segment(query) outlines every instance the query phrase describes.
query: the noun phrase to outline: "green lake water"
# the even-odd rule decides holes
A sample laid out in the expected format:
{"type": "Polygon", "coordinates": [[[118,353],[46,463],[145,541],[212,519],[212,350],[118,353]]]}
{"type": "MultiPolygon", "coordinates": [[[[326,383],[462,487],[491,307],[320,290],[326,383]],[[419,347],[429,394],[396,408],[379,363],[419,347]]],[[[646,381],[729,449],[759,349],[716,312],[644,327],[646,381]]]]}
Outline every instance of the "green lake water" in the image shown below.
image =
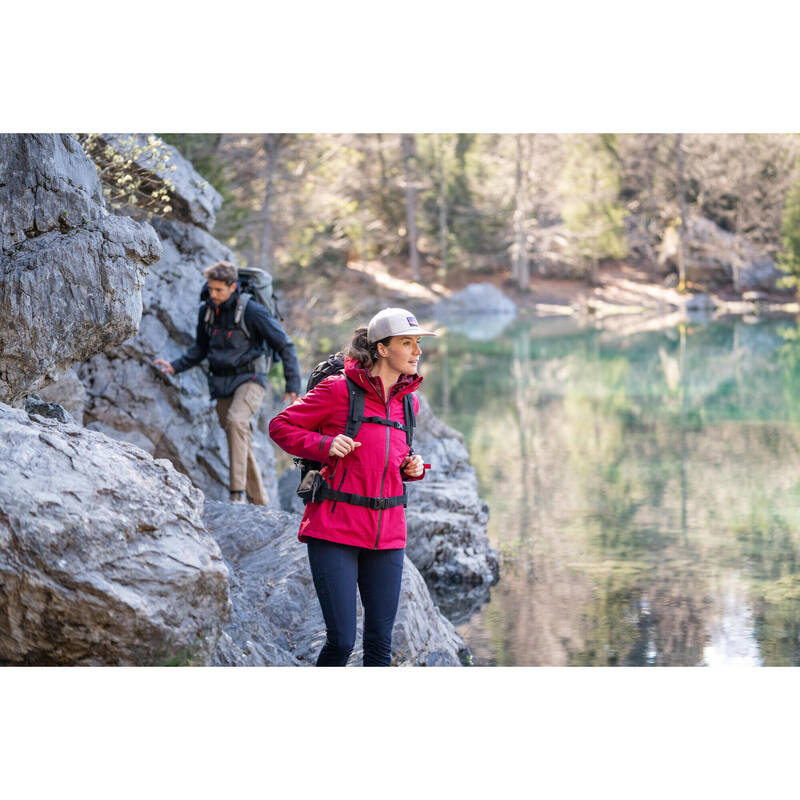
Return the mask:
{"type": "Polygon", "coordinates": [[[741,318],[623,334],[581,326],[569,318],[517,320],[491,339],[478,341],[453,333],[423,343],[424,392],[436,414],[465,436],[482,495],[490,507],[489,537],[504,559],[500,579],[486,605],[458,630],[470,646],[477,665],[798,665],[800,661],[800,330],[794,320],[748,322],[741,318]]]}

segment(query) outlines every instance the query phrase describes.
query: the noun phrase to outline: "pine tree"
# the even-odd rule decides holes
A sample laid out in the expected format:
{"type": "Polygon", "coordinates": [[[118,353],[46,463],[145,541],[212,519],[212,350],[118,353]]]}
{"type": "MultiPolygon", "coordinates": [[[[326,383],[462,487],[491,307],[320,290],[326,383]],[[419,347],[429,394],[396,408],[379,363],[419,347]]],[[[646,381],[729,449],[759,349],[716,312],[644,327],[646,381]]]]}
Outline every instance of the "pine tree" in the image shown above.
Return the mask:
{"type": "Polygon", "coordinates": [[[627,254],[627,245],[624,233],[625,205],[620,201],[621,169],[615,146],[615,136],[611,134],[570,137],[561,184],[564,200],[562,215],[568,229],[573,234],[572,243],[573,251],[587,264],[587,278],[594,283],[597,262],[604,258],[624,258],[627,254]]]}

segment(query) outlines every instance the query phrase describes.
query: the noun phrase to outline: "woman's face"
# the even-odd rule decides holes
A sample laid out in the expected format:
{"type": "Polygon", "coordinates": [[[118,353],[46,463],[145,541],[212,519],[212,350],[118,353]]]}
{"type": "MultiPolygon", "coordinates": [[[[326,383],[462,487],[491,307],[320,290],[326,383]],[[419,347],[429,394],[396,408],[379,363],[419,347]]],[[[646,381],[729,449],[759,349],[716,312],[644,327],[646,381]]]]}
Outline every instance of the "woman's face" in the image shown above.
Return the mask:
{"type": "Polygon", "coordinates": [[[419,360],[421,356],[420,337],[408,335],[406,336],[395,336],[390,339],[388,346],[378,343],[378,352],[383,358],[386,367],[393,371],[408,375],[414,375],[417,371],[419,360]]]}

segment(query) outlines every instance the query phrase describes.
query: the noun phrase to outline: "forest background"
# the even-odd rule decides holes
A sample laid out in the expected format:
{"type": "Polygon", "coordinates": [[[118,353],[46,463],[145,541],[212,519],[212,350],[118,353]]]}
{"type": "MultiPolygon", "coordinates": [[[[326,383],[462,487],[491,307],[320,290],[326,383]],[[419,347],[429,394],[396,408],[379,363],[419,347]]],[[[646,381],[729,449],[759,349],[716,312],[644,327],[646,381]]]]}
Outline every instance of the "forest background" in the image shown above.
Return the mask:
{"type": "MultiPolygon", "coordinates": [[[[272,271],[280,285],[306,283],[320,277],[335,281],[350,262],[379,260],[420,282],[447,286],[457,275],[478,281],[487,275],[500,276],[512,290],[526,292],[536,276],[596,282],[598,266],[623,259],[654,271],[654,280],[662,281],[671,271],[678,271],[679,288],[685,287],[685,231],[692,219],[703,217],[738,241],[748,240],[787,271],[786,285],[796,285],[800,269],[800,136],[793,134],[275,134],[189,134],[162,134],[164,141],[177,147],[225,198],[215,226],[215,236],[230,246],[242,263],[272,271]],[[664,257],[665,244],[677,240],[678,259],[673,265],[664,257]]],[[[735,268],[729,278],[734,289],[740,289],[735,268]]]]}

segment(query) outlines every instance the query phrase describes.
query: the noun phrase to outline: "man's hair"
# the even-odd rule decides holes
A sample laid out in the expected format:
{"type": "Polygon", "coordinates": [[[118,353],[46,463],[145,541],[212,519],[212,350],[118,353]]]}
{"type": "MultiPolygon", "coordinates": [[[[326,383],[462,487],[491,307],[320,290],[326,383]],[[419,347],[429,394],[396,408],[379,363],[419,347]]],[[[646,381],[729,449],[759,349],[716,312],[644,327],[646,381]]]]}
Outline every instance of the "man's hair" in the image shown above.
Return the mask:
{"type": "Polygon", "coordinates": [[[207,280],[222,281],[229,285],[237,281],[238,275],[237,267],[233,264],[227,261],[219,261],[205,269],[204,274],[207,280]]]}

